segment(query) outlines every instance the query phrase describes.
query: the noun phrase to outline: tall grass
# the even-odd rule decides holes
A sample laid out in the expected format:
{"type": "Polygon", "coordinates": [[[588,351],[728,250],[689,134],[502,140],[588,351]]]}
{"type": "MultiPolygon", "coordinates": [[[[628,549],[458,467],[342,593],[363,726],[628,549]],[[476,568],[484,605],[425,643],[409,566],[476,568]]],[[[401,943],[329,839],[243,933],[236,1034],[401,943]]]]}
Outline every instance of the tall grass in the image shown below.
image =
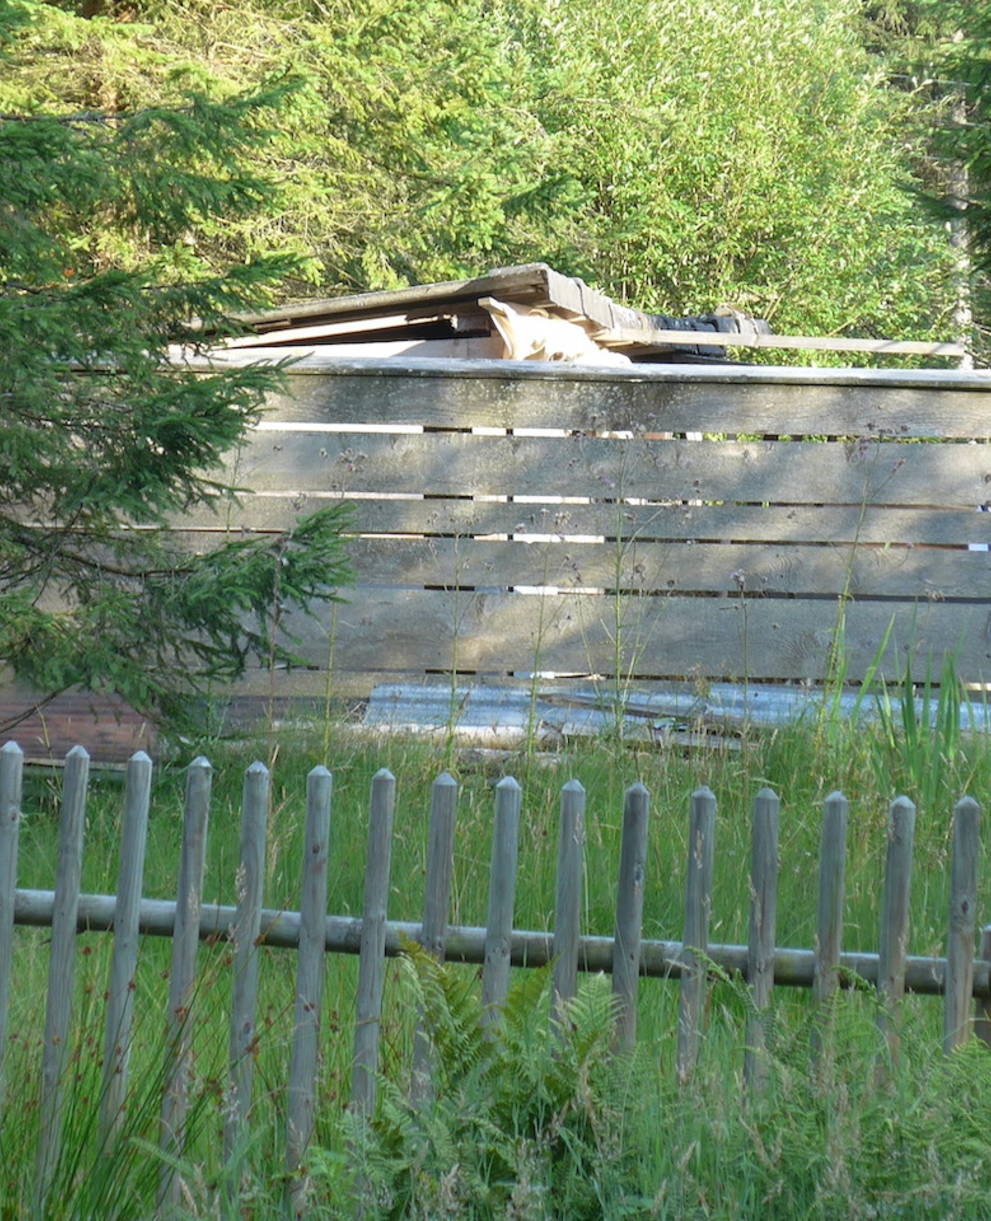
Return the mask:
{"type": "MultiPolygon", "coordinates": [[[[565,748],[551,758],[525,748],[517,756],[460,754],[390,737],[371,743],[341,728],[205,750],[216,766],[206,886],[207,902],[234,902],[242,769],[256,756],[274,759],[265,904],[297,909],[306,772],[323,762],[335,773],[328,910],[359,915],[370,777],[385,765],[399,780],[390,918],[417,921],[422,908],[429,785],[442,764],[453,768],[461,784],[451,920],[461,924],[484,924],[494,783],[513,773],[524,787],[516,926],[543,929],[552,921],[560,785],[576,776],[588,790],[585,930],[612,935],[623,788],[640,778],[653,796],[643,935],[677,939],[681,931],[689,795],[706,782],[719,799],[711,940],[743,942],[747,926],[750,803],[757,788],[769,784],[782,795],[778,944],[813,945],[820,803],[837,786],[850,798],[845,946],[865,950],[876,946],[887,804],[900,791],[919,803],[910,952],[941,954],[946,934],[949,811],[964,789],[985,803],[991,780],[991,749],[954,724],[949,708],[931,724],[908,717],[907,690],[872,724],[814,722],[683,753],[613,740],[565,748]]],[[[908,999],[903,1062],[876,1088],[879,1047],[870,994],[843,993],[836,1002],[833,1055],[813,1071],[806,1053],[814,1016],[808,993],[776,993],[772,1089],[760,1105],[743,1100],[740,1081],[746,990],[732,981],[714,985],[699,1071],[689,1087],[676,1088],[673,1069],[677,995],[673,985],[646,979],[641,983],[638,1050],[632,1063],[616,1060],[592,1031],[595,1066],[575,1075],[572,1107],[601,1108],[603,1144],[582,1146],[583,1190],[556,1200],[538,1136],[499,1172],[512,1180],[495,1212],[467,1199],[455,1171],[464,1149],[449,1141],[449,1164],[436,1149],[421,1164],[431,1190],[382,1193],[381,1215],[418,1215],[450,1205],[449,1215],[616,1215],[679,1217],[986,1216],[977,1205],[991,1157],[978,1120],[991,1068],[975,1048],[944,1062],[939,1055],[940,1004],[931,998],[908,999]]],[[[202,948],[202,980],[194,1016],[194,1124],[182,1170],[185,1216],[277,1216],[282,1208],[284,1100],[290,1050],[295,955],[263,948],[256,1091],[250,1138],[232,1167],[220,1155],[224,1107],[229,951],[221,944],[202,948]]],[[[52,1216],[143,1217],[152,1211],[160,1168],[154,1145],[163,1048],[168,942],[146,938],[136,983],[137,1030],[126,1141],[109,1158],[96,1133],[102,1011],[110,938],[82,935],[66,1141],[52,1216]]],[[[18,935],[6,1116],[0,1132],[0,1217],[30,1217],[38,1077],[47,954],[44,931],[21,929],[18,935]]],[[[335,1202],[358,1147],[340,1117],[348,1092],[356,962],[328,957],[312,1216],[345,1214],[354,1204],[335,1202]]],[[[181,829],[182,771],[165,766],[156,777],[144,893],[172,898],[181,829]]],[[[58,784],[33,779],[27,786],[18,885],[48,889],[54,874],[58,784]]],[[[89,807],[83,889],[107,893],[115,887],[120,790],[116,783],[98,778],[89,807]]],[[[409,971],[391,963],[383,1026],[383,1071],[401,1097],[411,1039],[409,971]]],[[[484,1093],[472,1101],[472,1123],[496,1140],[484,1093]]],[[[383,1129],[371,1132],[365,1156],[388,1168],[383,1129]]],[[[395,1157],[425,1157],[422,1132],[408,1149],[393,1132],[395,1157]]],[[[990,912],[991,882],[982,869],[979,914],[990,912]]],[[[466,990],[476,987],[470,968],[451,968],[466,990]]]]}

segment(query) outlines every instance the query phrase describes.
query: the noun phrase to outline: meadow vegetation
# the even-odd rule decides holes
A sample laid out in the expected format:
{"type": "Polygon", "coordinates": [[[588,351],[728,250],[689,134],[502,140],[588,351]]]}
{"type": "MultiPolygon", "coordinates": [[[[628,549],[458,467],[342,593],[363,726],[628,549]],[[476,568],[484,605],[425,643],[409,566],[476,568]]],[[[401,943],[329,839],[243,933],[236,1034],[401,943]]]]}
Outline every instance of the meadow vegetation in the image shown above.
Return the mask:
{"type": "MultiPolygon", "coordinates": [[[[948,1060],[940,1052],[941,1003],[931,996],[907,999],[901,1060],[892,1065],[876,1027],[876,1001],[871,988],[843,990],[826,1024],[803,990],[775,994],[771,1086],[762,1098],[744,1097],[741,1064],[748,992],[740,979],[713,983],[699,1070],[685,1087],[674,1080],[677,985],[652,978],[641,982],[638,1048],[632,1059],[611,1051],[609,981],[591,976],[582,986],[564,1038],[550,1036],[547,972],[517,970],[502,1036],[493,1043],[481,1037],[477,970],[467,967],[438,968],[416,953],[389,966],[379,1108],[368,1127],[347,1114],[356,959],[328,957],[309,1216],[352,1216],[359,1197],[367,1215],[395,1217],[981,1217],[991,1154],[981,1123],[991,1060],[976,1042],[948,1060]],[[434,1036],[439,1066],[433,1102],[417,1109],[408,1102],[412,1016],[422,1008],[434,1036]],[[809,1040],[819,1025],[829,1031],[824,1055],[812,1065],[809,1040]]],[[[963,791],[984,801],[991,781],[991,750],[982,738],[967,739],[951,720],[915,736],[890,720],[857,729],[831,716],[828,705],[805,724],[684,753],[613,740],[492,758],[395,738],[369,739],[343,727],[252,742],[204,744],[216,767],[206,900],[234,902],[240,786],[244,766],[258,755],[274,764],[266,906],[297,909],[305,773],[320,761],[335,772],[329,911],[360,915],[369,779],[383,765],[399,778],[390,918],[417,921],[421,910],[430,783],[444,766],[461,782],[451,922],[484,924],[493,783],[511,772],[525,788],[515,927],[545,929],[552,921],[558,797],[561,784],[576,776],[588,790],[584,930],[611,936],[623,789],[638,778],[652,791],[652,813],[644,936],[680,938],[689,794],[705,782],[719,799],[712,941],[746,941],[750,800],[765,783],[782,794],[778,945],[813,945],[820,801],[837,786],[850,798],[845,946],[876,948],[887,804],[902,791],[919,803],[910,953],[941,955],[945,943],[950,810],[963,791]],[[939,789],[925,782],[938,760],[939,789]]],[[[290,1051],[295,955],[263,948],[260,1030],[251,1136],[232,1163],[221,1158],[230,947],[204,945],[195,1014],[196,1094],[181,1216],[279,1216],[284,1188],[284,1095],[290,1051]]],[[[156,1146],[168,941],[145,938],[136,986],[138,1019],[127,1140],[112,1158],[100,1153],[95,1121],[109,937],[82,937],[66,1155],[58,1172],[51,1216],[148,1216],[160,1171],[156,1146]]],[[[6,1217],[30,1216],[41,1012],[47,965],[45,930],[19,930],[6,1094],[19,1108],[0,1131],[0,1208],[6,1217]]],[[[145,894],[166,899],[173,894],[181,823],[182,768],[162,766],[155,787],[145,894]]],[[[21,887],[50,888],[55,850],[58,782],[33,776],[26,795],[19,878],[21,887]]],[[[91,798],[83,887],[93,893],[114,889],[120,784],[102,775],[91,798]]],[[[978,918],[988,911],[989,881],[982,871],[978,918]]]]}

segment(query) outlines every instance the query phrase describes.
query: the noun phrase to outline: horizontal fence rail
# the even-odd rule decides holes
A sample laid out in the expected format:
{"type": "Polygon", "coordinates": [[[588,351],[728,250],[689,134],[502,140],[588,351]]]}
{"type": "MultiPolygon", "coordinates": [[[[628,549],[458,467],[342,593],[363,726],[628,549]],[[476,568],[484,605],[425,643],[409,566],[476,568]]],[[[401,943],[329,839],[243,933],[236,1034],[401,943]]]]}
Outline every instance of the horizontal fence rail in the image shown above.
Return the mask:
{"type": "MultiPolygon", "coordinates": [[[[499,1023],[511,967],[552,967],[552,1013],[557,1021],[576,992],[578,971],[611,972],[616,1006],[616,1045],[629,1050],[635,1043],[639,978],[676,979],[680,992],[675,1070],[681,1082],[690,1079],[702,1049],[707,989],[719,972],[740,975],[750,990],[743,1075],[750,1090],[762,1090],[770,1070],[769,1019],[775,986],[807,987],[821,1004],[842,988],[874,987],[879,995],[878,1025],[893,1058],[899,1053],[900,1001],[906,992],[943,996],[943,1048],[948,1054],[974,1034],[991,1045],[991,926],[984,927],[976,954],[980,808],[967,796],[954,806],[946,957],[908,955],[914,805],[903,796],[891,803],[877,952],[843,950],[843,873],[848,805],[841,793],[825,799],[814,949],[776,946],[779,797],[766,787],[753,800],[749,943],[731,946],[709,942],[717,819],[715,795],[701,787],[690,798],[683,940],[644,939],[642,929],[646,868],[651,796],[641,784],[630,785],[624,796],[614,935],[588,935],[581,928],[586,790],[575,780],[562,788],[554,922],[547,932],[513,927],[522,798],[519,784],[508,776],[495,785],[487,927],[449,925],[458,784],[445,772],[434,783],[426,824],[428,882],[421,921],[390,920],[387,904],[401,890],[390,876],[396,779],[385,769],[374,776],[369,802],[363,915],[353,918],[326,914],[333,777],[321,766],[308,775],[300,911],[276,911],[262,907],[271,778],[264,764],[253,763],[244,776],[236,906],[203,904],[202,892],[212,768],[202,757],[188,767],[176,899],[149,899],[140,895],[151,764],[140,751],[128,763],[121,828],[122,864],[117,895],[79,893],[89,760],[79,746],[69,753],[63,780],[57,873],[53,890],[17,889],[17,832],[21,814],[22,751],[12,742],[0,749],[0,1099],[2,1094],[8,1009],[16,968],[16,925],[52,928],[51,959],[40,1084],[42,1131],[37,1153],[37,1215],[43,1215],[60,1153],[77,933],[113,932],[114,949],[108,984],[101,1131],[108,1150],[128,1133],[127,1087],[133,987],[141,935],[170,937],[172,947],[160,1133],[163,1163],[159,1206],[164,1210],[178,1203],[191,1075],[190,1017],[196,1013],[196,944],[202,940],[231,942],[232,998],[223,1147],[230,1157],[247,1137],[251,1118],[261,946],[297,951],[291,1075],[286,1085],[287,1200],[294,1215],[305,1215],[304,1158],[314,1130],[323,981],[328,953],[359,955],[350,1109],[360,1116],[375,1111],[385,962],[416,941],[437,959],[482,965],[482,994],[488,1023],[499,1023]]],[[[427,1033],[417,1026],[412,1088],[421,1099],[429,1096],[432,1056],[427,1033]]]]}

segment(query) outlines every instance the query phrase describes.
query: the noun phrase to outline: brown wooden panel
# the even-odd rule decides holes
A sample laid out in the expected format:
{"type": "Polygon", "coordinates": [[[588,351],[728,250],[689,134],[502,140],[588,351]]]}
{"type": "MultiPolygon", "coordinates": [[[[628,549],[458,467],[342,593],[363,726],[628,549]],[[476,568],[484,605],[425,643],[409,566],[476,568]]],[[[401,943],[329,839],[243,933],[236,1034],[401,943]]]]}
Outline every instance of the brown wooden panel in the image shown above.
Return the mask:
{"type": "MultiPolygon", "coordinates": [[[[521,533],[620,537],[626,539],[768,541],[851,543],[910,543],[952,546],[991,542],[991,516],[970,510],[837,506],[672,505],[495,503],[453,498],[434,499],[363,499],[351,501],[353,529],[359,532],[464,536],[521,533]]],[[[182,518],[182,525],[198,530],[271,531],[290,529],[301,516],[333,503],[315,494],[295,496],[243,496],[237,506],[219,503],[216,512],[202,507],[182,518]]]]}
{"type": "Polygon", "coordinates": [[[909,386],[879,379],[874,385],[803,384],[745,379],[714,381],[699,372],[680,371],[676,377],[645,367],[610,377],[571,373],[538,377],[509,365],[502,376],[405,375],[341,370],[288,375],[286,393],[270,397],[269,419],[322,422],[404,423],[453,428],[472,426],[565,428],[587,431],[616,430],[762,434],[986,438],[991,436],[991,390],[909,386]]]}
{"type": "Polygon", "coordinates": [[[29,761],[62,763],[66,753],[75,745],[84,746],[95,763],[123,764],[138,749],[154,754],[157,746],[157,730],[148,720],[117,697],[79,691],[66,691],[45,702],[43,696],[20,685],[9,685],[0,690],[0,741],[13,740],[20,745],[29,761]]]}
{"type": "MultiPolygon", "coordinates": [[[[334,665],[344,670],[415,671],[450,668],[491,672],[538,670],[720,678],[822,679],[826,677],[837,612],[833,600],[688,597],[616,598],[581,595],[541,596],[430,591],[356,590],[349,604],[337,608],[333,628],[334,665]]],[[[954,653],[962,678],[974,682],[991,680],[991,610],[986,602],[968,605],[922,600],[916,603],[852,602],[846,608],[847,675],[852,680],[864,677],[892,620],[895,624],[884,666],[887,678],[901,673],[910,655],[916,673],[924,672],[927,659],[954,653]]],[[[310,665],[326,667],[330,642],[329,618],[291,616],[286,623],[303,638],[298,651],[310,665]]]]}
{"type": "Polygon", "coordinates": [[[603,498],[637,497],[660,499],[806,503],[978,506],[991,495],[991,445],[874,443],[629,441],[581,438],[533,438],[444,433],[408,435],[275,434],[261,431],[246,446],[229,472],[232,482],[258,490],[530,495],[549,494],[603,498]]]}

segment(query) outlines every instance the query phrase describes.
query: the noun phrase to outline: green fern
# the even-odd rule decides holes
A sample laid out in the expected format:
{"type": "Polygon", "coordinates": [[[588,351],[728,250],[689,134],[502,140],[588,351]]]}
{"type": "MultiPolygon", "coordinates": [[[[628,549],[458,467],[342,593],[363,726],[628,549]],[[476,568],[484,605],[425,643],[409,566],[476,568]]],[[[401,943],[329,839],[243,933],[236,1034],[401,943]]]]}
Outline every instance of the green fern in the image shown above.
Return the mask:
{"type": "MultiPolygon", "coordinates": [[[[400,977],[432,1046],[435,1070],[431,1098],[414,1102],[399,1081],[382,1080],[377,1111],[370,1124],[347,1118],[346,1138],[365,1215],[387,1218],[619,1217],[639,1206],[631,1190],[637,1175],[624,1157],[621,1131],[631,1063],[611,1052],[615,1006],[605,977],[584,979],[577,996],[565,1004],[561,1020],[552,1026],[550,1015],[551,976],[549,968],[521,972],[512,985],[497,1022],[487,1023],[474,975],[436,962],[419,945],[406,945],[400,977]]],[[[334,1178],[339,1200],[340,1168],[318,1151],[310,1167],[316,1177],[334,1178]]]]}

